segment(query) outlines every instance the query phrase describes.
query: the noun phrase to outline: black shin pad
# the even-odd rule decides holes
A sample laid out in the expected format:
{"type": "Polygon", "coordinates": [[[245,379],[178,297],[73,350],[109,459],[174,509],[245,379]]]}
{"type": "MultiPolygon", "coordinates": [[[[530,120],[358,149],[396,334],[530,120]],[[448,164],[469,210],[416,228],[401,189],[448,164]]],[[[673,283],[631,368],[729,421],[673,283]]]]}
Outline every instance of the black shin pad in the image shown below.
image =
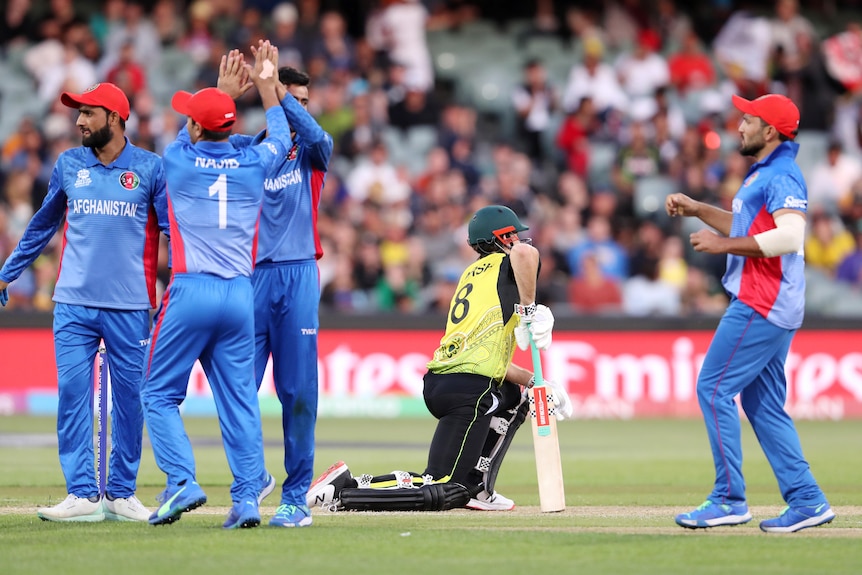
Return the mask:
{"type": "Polygon", "coordinates": [[[341,505],[345,510],[366,511],[441,511],[464,507],[468,502],[471,495],[467,488],[457,483],[428,484],[414,489],[402,489],[346,488],[341,490],[339,497],[341,505]]]}
{"type": "Polygon", "coordinates": [[[483,452],[475,468],[482,473],[482,480],[486,491],[493,493],[495,481],[504,457],[513,439],[515,433],[524,421],[529,407],[527,401],[522,401],[518,407],[508,411],[503,415],[509,415],[509,419],[499,416],[495,416],[492,422],[483,452]]]}

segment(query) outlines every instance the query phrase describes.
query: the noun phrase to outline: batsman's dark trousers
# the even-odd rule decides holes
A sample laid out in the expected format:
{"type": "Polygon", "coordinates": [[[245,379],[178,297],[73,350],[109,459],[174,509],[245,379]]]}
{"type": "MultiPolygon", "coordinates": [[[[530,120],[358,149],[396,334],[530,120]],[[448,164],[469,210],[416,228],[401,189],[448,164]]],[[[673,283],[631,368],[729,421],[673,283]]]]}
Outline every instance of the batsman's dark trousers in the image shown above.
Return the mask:
{"type": "Polygon", "coordinates": [[[282,416],[284,451],[284,466],[287,476],[282,486],[281,504],[305,506],[307,493],[313,479],[316,416],[318,405],[318,343],[320,286],[316,259],[296,262],[263,263],[256,266],[252,279],[254,290],[255,312],[255,373],[258,389],[262,383],[270,354],[272,358],[273,378],[276,392],[282,407],[282,416]]]}
{"type": "Polygon", "coordinates": [[[259,406],[253,368],[253,315],[252,288],[250,278],[243,276],[227,279],[205,274],[175,274],[165,293],[153,328],[141,392],[146,422],[157,464],[167,476],[167,487],[172,488],[184,480],[195,481],[195,465],[192,447],[184,428],[179,407],[185,398],[190,374],[195,361],[199,359],[210,385],[217,410],[227,461],[235,479],[230,487],[233,502],[257,499],[265,469],[259,406]]]}
{"type": "Polygon", "coordinates": [[[142,446],[143,418],[140,396],[141,375],[149,333],[149,310],[113,310],[57,303],[54,310],[53,329],[58,380],[59,399],[57,417],[57,429],[60,463],[66,482],[68,493],[81,497],[91,497],[99,494],[96,478],[93,443],[95,360],[100,342],[104,339],[107,350],[107,369],[103,377],[103,384],[107,385],[110,373],[111,403],[111,451],[108,465],[107,492],[114,497],[129,497],[135,493],[142,446]]]}
{"type": "Polygon", "coordinates": [[[785,362],[795,331],[776,326],[739,300],[734,299],[721,320],[708,350],[698,378],[697,393],[712,450],[716,472],[714,488],[708,499],[717,503],[745,501],[745,485],[742,473],[742,456],[739,412],[733,397],[739,394],[741,405],[774,472],[783,498],[789,506],[816,505],[827,501],[817,484],[803,455],[799,437],[792,420],[784,408],[786,397],[785,362]]]}
{"type": "Polygon", "coordinates": [[[427,468],[424,473],[432,475],[435,480],[447,479],[469,487],[477,485],[482,481],[482,473],[475,469],[488,436],[492,417],[515,407],[520,403],[520,386],[507,382],[501,386],[486,376],[471,374],[436,374],[429,372],[424,377],[423,393],[425,402],[431,414],[439,420],[429,449],[427,468]]]}

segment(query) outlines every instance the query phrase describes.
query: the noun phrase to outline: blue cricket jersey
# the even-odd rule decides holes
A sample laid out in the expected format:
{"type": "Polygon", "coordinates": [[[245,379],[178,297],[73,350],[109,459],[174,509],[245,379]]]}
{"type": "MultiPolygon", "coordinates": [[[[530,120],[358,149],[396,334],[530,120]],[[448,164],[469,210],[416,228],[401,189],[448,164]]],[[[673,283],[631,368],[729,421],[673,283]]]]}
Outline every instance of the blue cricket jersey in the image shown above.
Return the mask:
{"type": "MultiPolygon", "coordinates": [[[[746,257],[729,254],[727,258],[727,269],[722,281],[726,290],[775,325],[787,329],[798,329],[803,322],[805,300],[804,253],[800,252],[769,258],[746,257]]],[[[790,209],[807,212],[807,188],[802,174],[795,160],[800,146],[793,142],[783,142],[763,161],[754,164],[732,202],[733,216],[730,237],[752,236],[776,228],[772,214],[779,209],[790,209]]]]}
{"type": "Polygon", "coordinates": [[[0,271],[0,281],[13,282],[41,253],[63,222],[60,267],[52,301],[60,303],[118,310],[140,310],[154,308],[156,303],[155,285],[158,256],[158,229],[168,232],[164,173],[161,159],[158,155],[132,145],[126,137],[124,149],[115,161],[105,167],[90,148],[82,146],[65,151],[58,157],[50,179],[47,196],[29,223],[20,241],[0,271]]]}
{"type": "MultiPolygon", "coordinates": [[[[297,136],[287,153],[280,157],[278,162],[263,183],[264,203],[260,221],[257,262],[280,262],[318,259],[323,255],[317,227],[319,202],[327,168],[333,149],[333,140],[292,95],[288,94],[281,102],[284,112],[297,136]]],[[[231,142],[238,147],[250,146],[263,140],[266,131],[255,136],[231,135],[231,142]]]]}
{"type": "Polygon", "coordinates": [[[281,108],[274,106],[266,111],[269,136],[257,145],[239,149],[227,141],[220,142],[202,141],[192,144],[185,126],[180,132],[177,139],[166,148],[164,155],[171,237],[173,273],[206,273],[225,278],[251,275],[254,264],[264,179],[278,160],[287,154],[290,144],[289,126],[281,108]]]}

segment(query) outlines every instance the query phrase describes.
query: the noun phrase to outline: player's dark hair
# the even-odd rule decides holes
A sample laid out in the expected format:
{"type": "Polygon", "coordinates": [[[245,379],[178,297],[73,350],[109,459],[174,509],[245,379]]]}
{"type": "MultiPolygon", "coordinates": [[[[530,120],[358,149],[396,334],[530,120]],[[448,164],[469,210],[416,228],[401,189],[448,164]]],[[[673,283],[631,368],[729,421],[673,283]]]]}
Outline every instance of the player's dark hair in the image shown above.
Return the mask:
{"type": "Polygon", "coordinates": [[[221,130],[217,131],[205,129],[202,128],[201,139],[208,141],[223,141],[228,139],[231,134],[231,130],[221,130]]]}
{"type": "Polygon", "coordinates": [[[296,85],[301,86],[308,86],[310,83],[310,76],[307,74],[291,67],[281,67],[279,70],[279,81],[286,86],[296,85]]]}

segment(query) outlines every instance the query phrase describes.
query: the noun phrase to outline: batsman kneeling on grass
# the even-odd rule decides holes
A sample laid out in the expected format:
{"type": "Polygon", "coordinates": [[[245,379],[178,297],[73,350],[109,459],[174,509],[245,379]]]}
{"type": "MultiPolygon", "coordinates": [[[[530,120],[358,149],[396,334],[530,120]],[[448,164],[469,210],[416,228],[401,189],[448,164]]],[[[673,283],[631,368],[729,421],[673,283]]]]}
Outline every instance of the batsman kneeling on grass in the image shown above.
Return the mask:
{"type": "MultiPolygon", "coordinates": [[[[526,418],[528,407],[525,390],[532,385],[533,372],[512,363],[516,343],[522,349],[529,349],[531,336],[538,348],[547,349],[551,344],[554,319],[548,307],[534,303],[540,261],[537,249],[519,239],[518,233],[528,229],[508,207],[493,205],[477,210],[468,225],[468,242],[480,256],[462,274],[449,308],[446,330],[424,376],[423,398],[431,414],[439,420],[429,450],[427,466],[423,473],[400,471],[378,476],[364,475],[354,478],[344,461],[333,465],[311,485],[307,499],[308,507],[370,511],[439,511],[462,507],[489,511],[514,509],[514,502],[494,490],[495,479],[514,434],[526,418]]],[[[546,381],[553,393],[558,419],[571,416],[571,404],[564,389],[546,381]]]]}

